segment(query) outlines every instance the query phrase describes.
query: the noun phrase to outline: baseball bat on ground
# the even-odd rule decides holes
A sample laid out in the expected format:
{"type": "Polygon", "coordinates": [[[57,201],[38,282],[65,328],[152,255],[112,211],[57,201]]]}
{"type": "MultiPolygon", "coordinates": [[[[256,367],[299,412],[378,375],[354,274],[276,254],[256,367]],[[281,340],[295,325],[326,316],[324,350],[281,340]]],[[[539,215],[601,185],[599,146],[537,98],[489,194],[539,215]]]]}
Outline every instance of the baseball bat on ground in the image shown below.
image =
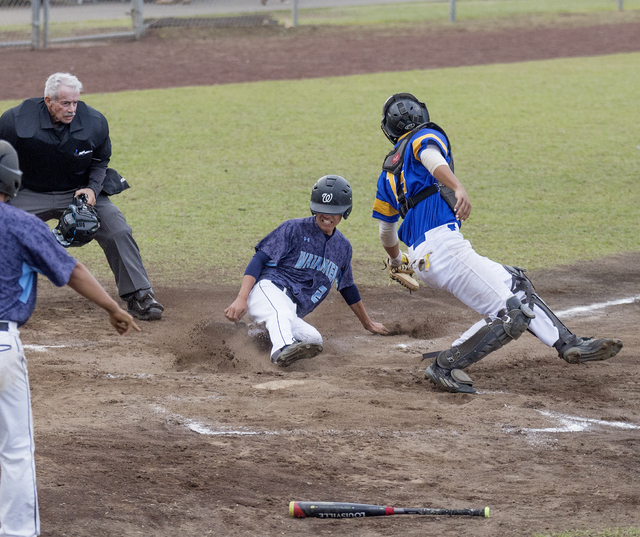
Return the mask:
{"type": "Polygon", "coordinates": [[[300,518],[310,517],[323,518],[352,518],[408,514],[419,515],[473,516],[480,516],[489,518],[489,507],[478,509],[449,509],[427,508],[397,508],[380,505],[374,505],[338,502],[315,502],[293,501],[289,505],[289,513],[291,517],[300,518]]]}

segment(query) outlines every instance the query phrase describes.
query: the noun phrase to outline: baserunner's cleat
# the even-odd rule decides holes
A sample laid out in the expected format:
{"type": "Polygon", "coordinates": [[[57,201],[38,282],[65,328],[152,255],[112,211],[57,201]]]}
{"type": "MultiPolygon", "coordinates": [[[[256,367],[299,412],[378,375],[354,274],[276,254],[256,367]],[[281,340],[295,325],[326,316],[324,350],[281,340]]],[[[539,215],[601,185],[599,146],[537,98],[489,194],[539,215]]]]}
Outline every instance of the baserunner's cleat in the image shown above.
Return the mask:
{"type": "Polygon", "coordinates": [[[299,360],[313,358],[323,351],[323,346],[319,344],[299,342],[283,347],[279,354],[272,359],[273,362],[282,367],[286,367],[299,360]]]}

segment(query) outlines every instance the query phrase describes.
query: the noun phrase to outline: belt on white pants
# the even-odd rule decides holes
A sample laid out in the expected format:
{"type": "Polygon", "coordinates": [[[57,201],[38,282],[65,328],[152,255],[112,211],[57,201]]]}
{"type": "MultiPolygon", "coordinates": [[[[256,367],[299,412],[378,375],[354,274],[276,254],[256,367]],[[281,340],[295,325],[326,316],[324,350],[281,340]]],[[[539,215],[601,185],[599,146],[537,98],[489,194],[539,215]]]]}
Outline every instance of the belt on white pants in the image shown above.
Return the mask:
{"type": "Polygon", "coordinates": [[[0,321],[0,331],[7,331],[5,332],[13,331],[17,330],[17,323],[12,321],[0,321]]]}

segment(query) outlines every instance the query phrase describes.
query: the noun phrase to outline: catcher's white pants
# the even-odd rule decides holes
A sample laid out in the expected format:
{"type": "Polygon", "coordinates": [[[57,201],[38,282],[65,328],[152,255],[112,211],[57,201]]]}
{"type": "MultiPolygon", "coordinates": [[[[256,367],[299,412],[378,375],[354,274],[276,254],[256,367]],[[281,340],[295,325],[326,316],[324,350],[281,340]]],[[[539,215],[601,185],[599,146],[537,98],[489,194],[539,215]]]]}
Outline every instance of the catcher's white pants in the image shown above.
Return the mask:
{"type": "MultiPolygon", "coordinates": [[[[502,265],[476,253],[472,246],[461,234],[456,224],[447,224],[425,232],[425,240],[414,248],[409,247],[408,254],[418,278],[427,285],[433,288],[447,290],[468,306],[484,316],[495,319],[500,311],[505,308],[506,302],[513,294],[511,290],[512,276],[502,265]],[[419,269],[423,265],[420,260],[424,260],[424,270],[419,269]]],[[[529,328],[542,342],[551,347],[559,338],[559,332],[551,320],[544,311],[534,305],[535,318],[531,320],[529,328]]],[[[452,344],[458,345],[465,341],[486,324],[485,320],[479,320],[452,344]]],[[[522,291],[515,293],[521,301],[525,302],[526,294],[522,291]]]]}
{"type": "Polygon", "coordinates": [[[264,323],[269,334],[272,345],[271,356],[284,346],[296,342],[322,344],[322,337],[318,330],[297,316],[297,306],[284,291],[277,287],[270,280],[260,280],[252,289],[248,298],[248,314],[255,323],[264,323]]]}
{"type": "Polygon", "coordinates": [[[40,525],[36,486],[33,425],[27,364],[16,323],[11,322],[9,331],[0,331],[0,536],[33,537],[40,534],[40,525]]]}

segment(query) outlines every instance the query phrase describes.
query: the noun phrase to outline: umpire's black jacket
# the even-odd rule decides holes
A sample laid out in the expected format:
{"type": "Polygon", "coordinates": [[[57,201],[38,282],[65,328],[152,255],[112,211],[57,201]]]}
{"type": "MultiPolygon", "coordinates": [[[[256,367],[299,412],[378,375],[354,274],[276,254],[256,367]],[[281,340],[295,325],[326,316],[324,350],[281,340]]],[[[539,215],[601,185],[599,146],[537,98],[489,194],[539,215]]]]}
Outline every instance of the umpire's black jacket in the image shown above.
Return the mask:
{"type": "Polygon", "coordinates": [[[22,187],[37,192],[62,192],[87,187],[91,188],[97,196],[101,191],[111,153],[111,146],[107,119],[99,112],[79,100],[77,107],[76,114],[71,123],[57,127],[53,126],[44,98],[32,98],[24,101],[19,105],[6,111],[0,118],[0,139],[6,140],[13,145],[18,154],[20,166],[23,172],[22,187]]]}

